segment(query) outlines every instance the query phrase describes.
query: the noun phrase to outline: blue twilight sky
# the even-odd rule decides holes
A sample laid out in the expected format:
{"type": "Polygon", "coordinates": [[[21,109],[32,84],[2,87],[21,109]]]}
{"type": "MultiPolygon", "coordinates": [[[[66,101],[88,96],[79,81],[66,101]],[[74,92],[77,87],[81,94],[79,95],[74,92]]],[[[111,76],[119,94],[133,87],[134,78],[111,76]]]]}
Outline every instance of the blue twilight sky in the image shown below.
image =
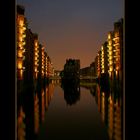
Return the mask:
{"type": "Polygon", "coordinates": [[[22,4],[25,8],[25,15],[29,24],[29,26],[34,33],[38,33],[40,43],[46,47],[47,52],[51,59],[53,63],[54,68],[57,69],[62,70],[67,58],[71,58],[80,59],[81,64],[81,68],[88,66],[93,62],[95,58],[97,53],[101,46],[106,40],[108,31],[113,30],[113,24],[121,18],[124,17],[124,0],[17,0],[17,4],[22,4]]]}

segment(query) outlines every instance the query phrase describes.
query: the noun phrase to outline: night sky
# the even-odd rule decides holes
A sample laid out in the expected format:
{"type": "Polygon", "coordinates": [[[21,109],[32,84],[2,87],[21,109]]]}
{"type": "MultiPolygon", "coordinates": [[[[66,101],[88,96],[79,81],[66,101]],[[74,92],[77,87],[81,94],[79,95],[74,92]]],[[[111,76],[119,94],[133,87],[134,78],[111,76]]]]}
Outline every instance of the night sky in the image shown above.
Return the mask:
{"type": "Polygon", "coordinates": [[[108,32],[113,30],[113,24],[121,18],[124,17],[124,0],[17,0],[17,4],[22,4],[25,8],[25,15],[27,19],[29,26],[33,33],[38,33],[40,43],[46,47],[46,50],[51,59],[53,63],[54,68],[58,70],[62,70],[65,63],[68,58],[80,59],[81,64],[81,68],[88,66],[93,62],[102,44],[106,41],[108,32]]]}

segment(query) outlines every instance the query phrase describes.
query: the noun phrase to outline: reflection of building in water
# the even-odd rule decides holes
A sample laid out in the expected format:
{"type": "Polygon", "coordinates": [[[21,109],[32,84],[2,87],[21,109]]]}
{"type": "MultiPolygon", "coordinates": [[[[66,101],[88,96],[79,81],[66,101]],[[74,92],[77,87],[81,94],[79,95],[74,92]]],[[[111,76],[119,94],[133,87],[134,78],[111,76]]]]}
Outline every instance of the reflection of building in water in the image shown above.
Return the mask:
{"type": "Polygon", "coordinates": [[[47,111],[48,108],[48,104],[49,100],[48,95],[49,94],[48,91],[48,86],[46,86],[46,91],[45,98],[46,96],[45,101],[45,105],[47,111]]]}
{"type": "MultiPolygon", "coordinates": [[[[44,89],[43,88],[39,90],[37,94],[39,99],[39,120],[40,124],[41,124],[43,120],[42,121],[43,117],[44,112],[42,111],[44,111],[43,108],[44,110],[43,104],[44,100],[43,102],[44,98],[44,89]]],[[[45,104],[44,105],[45,107],[45,104]]]]}
{"type": "Polygon", "coordinates": [[[101,94],[101,112],[102,120],[105,121],[105,93],[103,91],[101,94]]]}
{"type": "Polygon", "coordinates": [[[53,86],[60,85],[61,85],[61,80],[59,79],[55,79],[50,81],[52,82],[51,83],[55,85],[53,86]]]}
{"type": "Polygon", "coordinates": [[[80,86],[78,85],[70,85],[64,84],[66,85],[62,85],[64,92],[64,98],[67,104],[67,105],[71,105],[76,103],[80,98],[80,86]]]}
{"type": "Polygon", "coordinates": [[[100,91],[100,88],[98,84],[97,86],[97,90],[95,91],[97,91],[96,95],[97,99],[96,100],[98,105],[98,109],[100,113],[101,111],[101,117],[105,124],[108,130],[109,139],[112,140],[122,140],[123,133],[122,132],[122,117],[121,110],[122,108],[121,103],[121,99],[119,95],[119,92],[116,92],[118,93],[112,91],[109,93],[104,92],[100,91]]]}
{"type": "Polygon", "coordinates": [[[37,94],[34,96],[34,119],[35,117],[34,122],[35,127],[34,127],[36,135],[38,133],[39,129],[39,102],[38,104],[39,100],[37,94]]]}
{"type": "Polygon", "coordinates": [[[53,96],[54,90],[54,85],[53,84],[49,84],[49,102],[50,102],[53,96]]]}
{"type": "Polygon", "coordinates": [[[100,94],[100,88],[98,84],[97,87],[97,101],[99,113],[101,111],[101,107],[100,94]]]}
{"type": "Polygon", "coordinates": [[[112,139],[113,135],[113,100],[111,94],[110,95],[108,99],[109,100],[108,105],[108,130],[109,138],[112,139]]]}
{"type": "Polygon", "coordinates": [[[20,140],[26,139],[25,138],[25,125],[24,121],[25,117],[25,112],[24,114],[23,110],[21,106],[18,114],[17,125],[17,139],[20,140]]]}
{"type": "Polygon", "coordinates": [[[54,90],[54,85],[53,84],[49,84],[46,88],[46,93],[44,99],[45,97],[45,106],[46,110],[47,110],[50,102],[53,96],[54,90]]]}
{"type": "Polygon", "coordinates": [[[42,122],[44,122],[45,116],[45,98],[44,95],[45,97],[44,91],[43,89],[42,94],[42,122]]]}
{"type": "Polygon", "coordinates": [[[114,139],[117,140],[121,140],[122,133],[121,122],[121,108],[118,102],[118,100],[116,100],[116,103],[114,107],[114,139]]]}

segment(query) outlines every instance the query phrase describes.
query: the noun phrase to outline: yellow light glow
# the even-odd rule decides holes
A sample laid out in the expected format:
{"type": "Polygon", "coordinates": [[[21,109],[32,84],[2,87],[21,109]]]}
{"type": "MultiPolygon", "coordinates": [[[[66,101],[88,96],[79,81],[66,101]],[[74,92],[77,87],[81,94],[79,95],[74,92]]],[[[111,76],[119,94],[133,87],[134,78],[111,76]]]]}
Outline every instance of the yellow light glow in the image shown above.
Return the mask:
{"type": "Polygon", "coordinates": [[[21,28],[19,28],[19,33],[22,34],[23,34],[23,29],[21,28]]]}
{"type": "Polygon", "coordinates": [[[112,44],[112,41],[110,39],[108,42],[109,46],[113,45],[112,44]]]}
{"type": "Polygon", "coordinates": [[[35,55],[35,61],[37,61],[37,57],[35,55]]]}
{"type": "Polygon", "coordinates": [[[39,55],[37,54],[39,53],[35,52],[35,56],[39,55]]]}
{"type": "Polygon", "coordinates": [[[116,69],[116,77],[118,75],[118,71],[116,69]]]}
{"type": "Polygon", "coordinates": [[[19,25],[22,27],[24,23],[24,22],[21,18],[19,21],[19,25]]]}
{"type": "Polygon", "coordinates": [[[23,44],[23,46],[27,43],[24,41],[23,44]]]}
{"type": "Polygon", "coordinates": [[[19,41],[22,42],[23,41],[22,36],[19,36],[19,41]]]}
{"type": "Polygon", "coordinates": [[[35,61],[35,65],[37,65],[37,61],[35,61]]]}
{"type": "Polygon", "coordinates": [[[24,32],[26,29],[25,25],[23,28],[24,32]]]}
{"type": "Polygon", "coordinates": [[[26,34],[22,34],[24,35],[21,37],[25,38],[26,36],[26,34]]]}
{"type": "Polygon", "coordinates": [[[103,50],[103,45],[101,48],[102,52],[103,50]]]}
{"type": "Polygon", "coordinates": [[[35,42],[35,46],[38,47],[38,43],[36,39],[35,42]]]}
{"type": "Polygon", "coordinates": [[[38,49],[36,46],[35,48],[35,52],[39,52],[37,51],[38,49]]]}
{"type": "Polygon", "coordinates": [[[18,61],[18,65],[17,63],[18,67],[18,69],[22,69],[23,65],[22,67],[22,61],[18,61]]]}
{"type": "Polygon", "coordinates": [[[111,34],[109,32],[108,37],[108,39],[111,39],[111,34]]]}
{"type": "Polygon", "coordinates": [[[18,50],[18,57],[23,57],[22,52],[22,50],[18,50]]]}
{"type": "Polygon", "coordinates": [[[35,72],[37,72],[37,67],[35,67],[35,72]]]}
{"type": "Polygon", "coordinates": [[[109,55],[112,55],[112,51],[109,51],[109,55]]]}
{"type": "Polygon", "coordinates": [[[114,63],[112,62],[111,60],[109,63],[110,65],[114,63]]]}
{"type": "Polygon", "coordinates": [[[121,44],[118,43],[116,43],[112,46],[119,46],[121,44]]]}
{"type": "Polygon", "coordinates": [[[108,71],[109,73],[109,77],[111,77],[111,73],[112,72],[108,71]]]}
{"type": "Polygon", "coordinates": [[[21,69],[20,68],[19,73],[20,79],[24,78],[23,77],[23,70],[21,69]]]}
{"type": "Polygon", "coordinates": [[[119,70],[119,66],[116,66],[116,70],[119,70]]]}
{"type": "Polygon", "coordinates": [[[113,67],[111,67],[108,69],[112,72],[113,71],[113,67]]]}

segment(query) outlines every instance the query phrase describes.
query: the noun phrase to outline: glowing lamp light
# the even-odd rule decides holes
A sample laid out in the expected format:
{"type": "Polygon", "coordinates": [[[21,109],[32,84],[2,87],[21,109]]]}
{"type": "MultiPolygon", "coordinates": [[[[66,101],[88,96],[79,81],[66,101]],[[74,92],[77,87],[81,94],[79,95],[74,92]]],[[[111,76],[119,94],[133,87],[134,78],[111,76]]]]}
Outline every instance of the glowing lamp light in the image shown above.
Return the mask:
{"type": "Polygon", "coordinates": [[[22,51],[20,49],[18,52],[18,57],[22,57],[23,55],[22,56],[22,51]]]}
{"type": "Polygon", "coordinates": [[[35,72],[37,72],[37,67],[35,67],[35,72]]]}
{"type": "Polygon", "coordinates": [[[22,34],[24,35],[21,37],[25,38],[26,36],[26,34],[22,34]]]}
{"type": "Polygon", "coordinates": [[[22,80],[23,74],[23,70],[20,70],[20,77],[22,80]]]}
{"type": "Polygon", "coordinates": [[[37,41],[35,41],[35,45],[37,48],[38,44],[37,41]]]}
{"type": "Polygon", "coordinates": [[[19,25],[22,27],[24,23],[24,21],[20,19],[19,21],[19,25]]]}
{"type": "Polygon", "coordinates": [[[109,69],[112,73],[113,69],[111,66],[109,69]]]}
{"type": "Polygon", "coordinates": [[[19,41],[22,42],[23,41],[22,36],[19,36],[19,41]]]}
{"type": "Polygon", "coordinates": [[[20,35],[21,34],[23,33],[23,29],[21,27],[19,30],[20,35]]]}
{"type": "Polygon", "coordinates": [[[22,69],[22,61],[18,61],[18,69],[22,69]]]}
{"type": "Polygon", "coordinates": [[[27,43],[24,41],[23,44],[24,45],[27,43]]]}
{"type": "Polygon", "coordinates": [[[26,29],[26,27],[23,27],[24,32],[26,29]]]}

